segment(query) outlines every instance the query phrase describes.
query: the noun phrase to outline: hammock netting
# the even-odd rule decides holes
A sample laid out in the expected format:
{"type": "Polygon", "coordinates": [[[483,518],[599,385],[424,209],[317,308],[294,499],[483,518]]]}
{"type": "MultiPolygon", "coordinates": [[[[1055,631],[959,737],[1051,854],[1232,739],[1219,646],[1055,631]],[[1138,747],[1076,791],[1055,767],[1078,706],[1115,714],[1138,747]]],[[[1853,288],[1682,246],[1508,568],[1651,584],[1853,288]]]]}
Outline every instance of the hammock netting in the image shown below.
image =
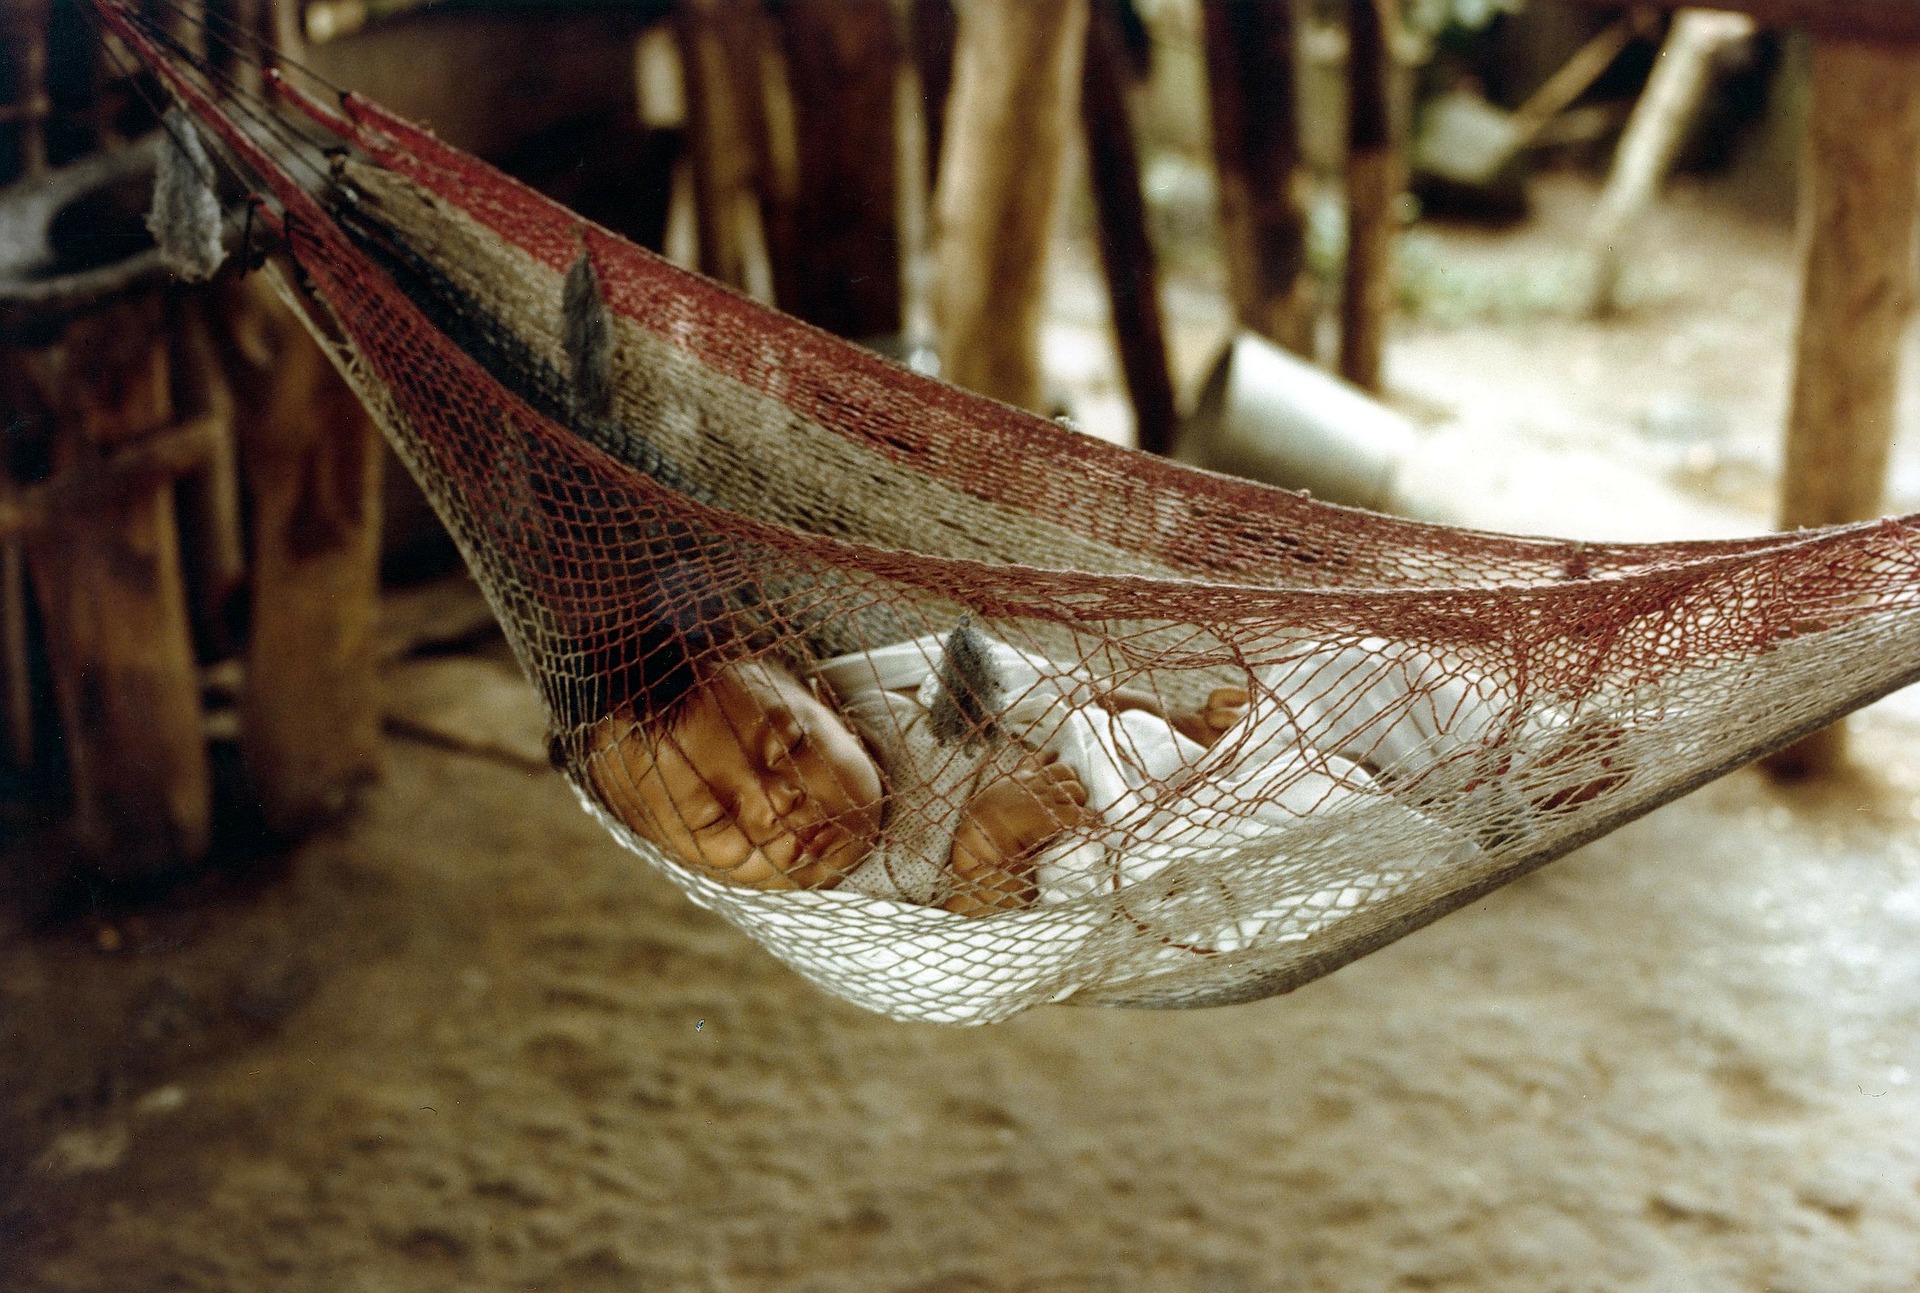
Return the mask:
{"type": "Polygon", "coordinates": [[[354,95],[313,97],[271,72],[261,95],[241,96],[161,22],[109,3],[104,23],[160,77],[254,194],[256,227],[278,239],[285,291],[353,385],[452,532],[552,718],[555,753],[584,801],[622,843],[824,989],[900,1018],[981,1023],[1048,1001],[1174,1008],[1248,1000],[1297,987],[1920,674],[1920,589],[1913,519],[1731,542],[1615,545],[1501,537],[1351,511],[1126,451],[914,374],[668,265],[354,95]],[[736,760],[676,745],[678,727],[647,722],[635,697],[665,658],[695,695],[748,659],[799,685],[857,737],[882,782],[875,836],[866,839],[799,795],[752,805],[703,769],[718,757],[778,783],[794,749],[741,726],[736,760]],[[955,826],[1044,749],[1090,794],[1078,824],[1007,847],[994,889],[970,896],[955,826]],[[672,756],[710,791],[683,830],[633,809],[644,779],[672,756]],[[759,816],[759,871],[721,872],[683,840],[759,816]],[[1205,743],[1182,745],[1164,718],[1201,708],[1221,687],[1246,691],[1244,713],[1205,743]],[[895,891],[847,878],[883,853],[895,891]],[[1151,699],[1127,712],[1115,690],[1151,699]]]}

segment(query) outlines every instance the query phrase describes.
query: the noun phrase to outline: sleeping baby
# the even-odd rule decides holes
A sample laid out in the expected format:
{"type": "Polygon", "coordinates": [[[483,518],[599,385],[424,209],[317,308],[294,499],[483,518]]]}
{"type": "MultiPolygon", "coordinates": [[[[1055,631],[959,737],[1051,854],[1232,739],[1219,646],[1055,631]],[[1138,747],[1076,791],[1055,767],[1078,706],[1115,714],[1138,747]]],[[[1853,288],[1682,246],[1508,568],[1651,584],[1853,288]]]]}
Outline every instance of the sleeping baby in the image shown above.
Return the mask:
{"type": "Polygon", "coordinates": [[[1258,700],[1246,687],[1218,686],[1196,707],[1171,706],[1147,690],[1113,686],[963,625],[945,638],[924,637],[797,668],[741,642],[651,641],[624,695],[590,728],[583,768],[594,795],[621,823],[692,869],[735,885],[767,890],[831,888],[973,916],[1119,889],[1200,848],[1266,838],[1361,795],[1371,807],[1428,826],[1410,797],[1383,795],[1400,773],[1451,755],[1478,756],[1495,747],[1499,708],[1422,657],[1388,656],[1384,641],[1344,647],[1306,646],[1262,672],[1258,700]]]}

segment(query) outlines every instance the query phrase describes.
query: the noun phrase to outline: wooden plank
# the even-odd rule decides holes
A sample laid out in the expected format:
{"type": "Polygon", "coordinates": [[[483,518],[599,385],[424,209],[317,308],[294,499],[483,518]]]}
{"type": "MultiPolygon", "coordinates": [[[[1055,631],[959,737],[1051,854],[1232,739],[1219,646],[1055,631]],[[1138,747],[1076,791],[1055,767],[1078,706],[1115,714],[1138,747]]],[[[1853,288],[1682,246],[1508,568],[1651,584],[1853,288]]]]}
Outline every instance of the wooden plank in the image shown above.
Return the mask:
{"type": "MultiPolygon", "coordinates": [[[[1920,5],[1911,0],[1714,0],[1712,8],[1744,13],[1766,26],[1803,28],[1820,33],[1895,41],[1920,40],[1920,5]]],[[[1578,0],[1589,7],[1618,9],[1648,7],[1673,11],[1697,6],[1690,0],[1578,0]]]]}
{"type": "Polygon", "coordinates": [[[1212,135],[1218,176],[1221,226],[1238,323],[1297,353],[1311,358],[1317,305],[1315,283],[1307,262],[1307,215],[1304,198],[1312,182],[1302,154],[1296,98],[1296,32],[1293,0],[1206,0],[1203,5],[1212,135]]]}
{"type": "Polygon", "coordinates": [[[1162,455],[1171,451],[1178,420],[1168,364],[1155,252],[1149,236],[1139,161],[1125,99],[1125,58],[1114,0],[1092,0],[1082,101],[1082,113],[1112,317],[1123,372],[1135,413],[1137,447],[1162,455]]]}
{"type": "MultiPolygon", "coordinates": [[[[1784,529],[1867,519],[1879,515],[1895,414],[1901,340],[1911,314],[1915,289],[1915,227],[1920,214],[1920,45],[1904,47],[1824,36],[1815,41],[1803,191],[1803,282],[1784,458],[1779,522],[1784,529]]],[[[1770,758],[1767,766],[1781,773],[1819,772],[1838,763],[1843,747],[1837,726],[1770,758]]]]}

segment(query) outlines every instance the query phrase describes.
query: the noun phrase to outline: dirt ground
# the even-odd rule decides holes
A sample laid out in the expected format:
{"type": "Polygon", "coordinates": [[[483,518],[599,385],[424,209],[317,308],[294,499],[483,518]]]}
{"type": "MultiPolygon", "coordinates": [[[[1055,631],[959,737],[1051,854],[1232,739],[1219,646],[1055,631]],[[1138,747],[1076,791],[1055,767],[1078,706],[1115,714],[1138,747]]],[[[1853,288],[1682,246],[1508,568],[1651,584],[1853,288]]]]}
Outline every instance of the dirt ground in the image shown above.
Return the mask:
{"type": "MultiPolygon", "coordinates": [[[[1920,699],[1903,693],[1856,720],[1856,769],[1824,785],[1787,787],[1741,772],[1289,998],[1183,1015],[1048,1008],[982,1031],[895,1024],[823,997],[618,850],[543,765],[532,696],[492,653],[411,659],[392,670],[386,776],[354,818],[285,855],[227,869],[144,906],[45,908],[34,878],[58,862],[17,843],[0,868],[0,1288],[30,1290],[875,1289],[978,1293],[994,1290],[1906,1290],[1920,1283],[1920,699]]],[[[1773,475],[1794,287],[1789,234],[1686,192],[1662,210],[1628,315],[1604,328],[1580,320],[1553,285],[1592,190],[1556,181],[1537,224],[1515,236],[1420,230],[1421,309],[1397,330],[1390,370],[1398,399],[1421,421],[1428,505],[1486,524],[1626,533],[1761,529],[1773,475]]],[[[1048,339],[1090,424],[1116,388],[1090,358],[1099,296],[1081,282],[1048,339]]],[[[1173,284],[1180,365],[1190,381],[1225,325],[1205,282],[1173,284]]],[[[1912,446],[1896,468],[1893,506],[1920,507],[1912,446]]]]}

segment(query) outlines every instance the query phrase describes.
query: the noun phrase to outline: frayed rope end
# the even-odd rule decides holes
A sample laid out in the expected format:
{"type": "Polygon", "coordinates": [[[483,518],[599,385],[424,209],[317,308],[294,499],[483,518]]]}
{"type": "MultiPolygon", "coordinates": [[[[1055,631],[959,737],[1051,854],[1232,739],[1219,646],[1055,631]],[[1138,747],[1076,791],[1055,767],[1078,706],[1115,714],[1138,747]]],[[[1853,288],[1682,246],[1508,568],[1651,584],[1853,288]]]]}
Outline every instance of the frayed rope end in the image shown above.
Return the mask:
{"type": "Polygon", "coordinates": [[[569,367],[570,400],[575,417],[592,423],[610,419],[613,409],[612,320],[589,254],[584,249],[566,274],[563,291],[563,344],[569,367]]]}
{"type": "Polygon", "coordinates": [[[222,211],[213,186],[214,170],[190,115],[176,106],[165,115],[151,206],[145,222],[169,267],[182,279],[195,282],[208,280],[217,272],[225,258],[222,211]]]}

